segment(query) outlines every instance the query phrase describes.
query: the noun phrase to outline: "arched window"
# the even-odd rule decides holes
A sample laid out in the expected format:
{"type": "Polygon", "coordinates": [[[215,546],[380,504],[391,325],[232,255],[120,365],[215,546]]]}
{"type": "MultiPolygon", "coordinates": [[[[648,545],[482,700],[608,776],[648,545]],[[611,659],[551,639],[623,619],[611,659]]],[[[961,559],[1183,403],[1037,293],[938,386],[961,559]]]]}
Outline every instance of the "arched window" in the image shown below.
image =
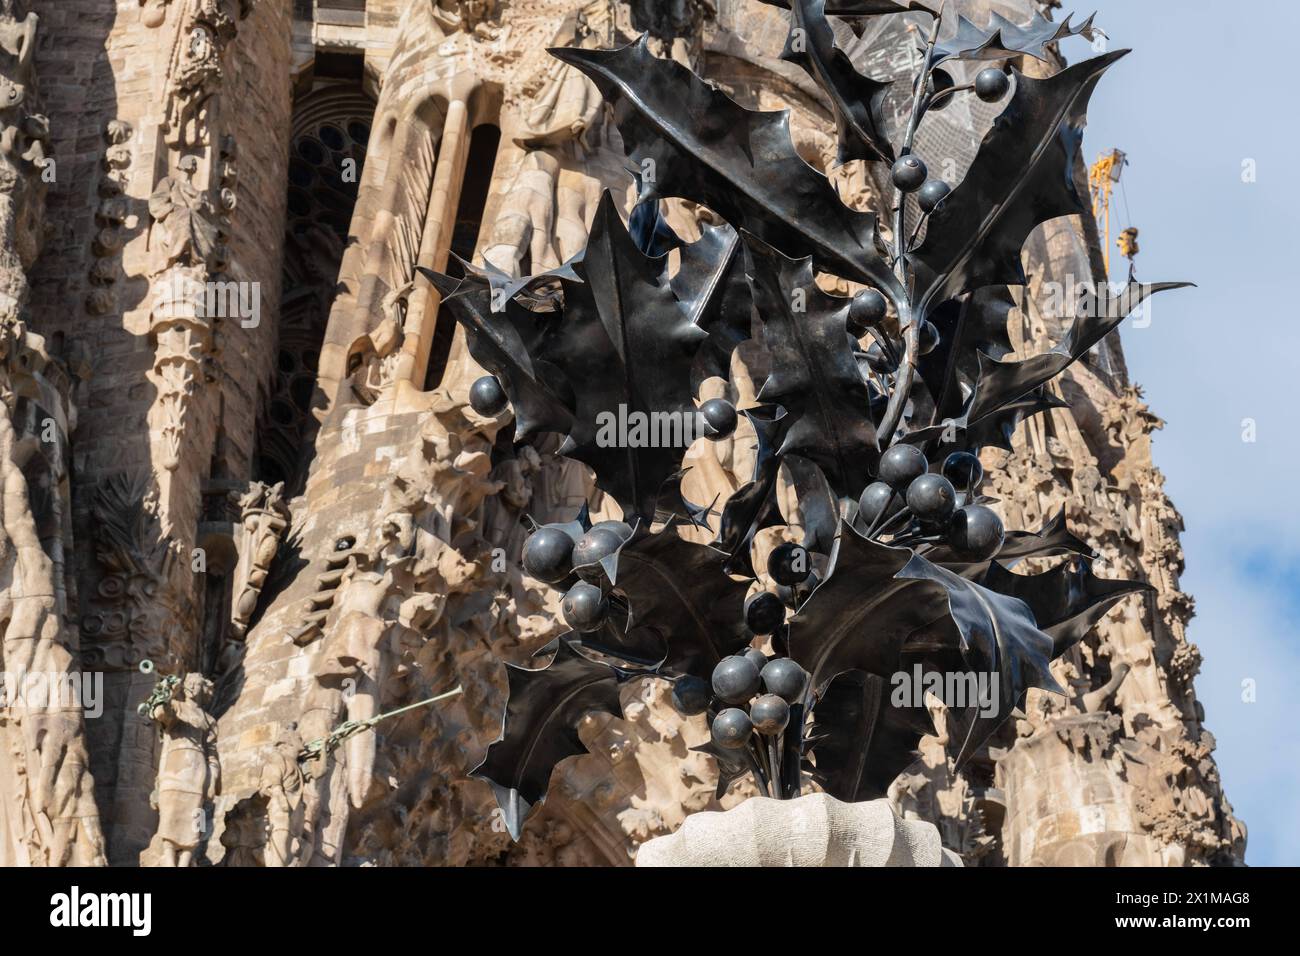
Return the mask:
{"type": "MultiPolygon", "coordinates": [[[[473,259],[483,222],[483,217],[491,186],[501,134],[497,125],[484,123],[474,128],[467,157],[463,184],[450,249],[453,254],[469,262],[473,259]]],[[[435,388],[441,383],[453,341],[456,323],[448,310],[440,306],[435,324],[423,386],[426,391],[435,388]]],[[[455,258],[450,258],[447,267],[448,274],[459,274],[460,267],[455,258]]]]}
{"type": "Polygon", "coordinates": [[[269,482],[285,481],[288,491],[296,491],[303,477],[316,422],[309,413],[314,394],[321,345],[336,288],[341,260],[347,243],[370,136],[375,105],[357,79],[324,79],[296,102],[290,148],[282,304],[279,326],[276,374],[259,422],[254,477],[269,482]]]}

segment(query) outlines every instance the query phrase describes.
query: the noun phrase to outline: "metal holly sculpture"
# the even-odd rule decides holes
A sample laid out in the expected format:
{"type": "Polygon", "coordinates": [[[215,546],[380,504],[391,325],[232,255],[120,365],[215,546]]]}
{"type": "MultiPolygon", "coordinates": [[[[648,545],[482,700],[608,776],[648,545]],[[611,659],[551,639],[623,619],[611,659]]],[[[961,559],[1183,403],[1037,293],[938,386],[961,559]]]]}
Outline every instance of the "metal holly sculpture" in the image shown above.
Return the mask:
{"type": "Polygon", "coordinates": [[[934,727],[925,705],[894,706],[887,684],[898,671],[981,675],[999,688],[992,714],[986,700],[948,706],[950,737],[960,767],[1036,687],[1059,691],[1048,665],[1083,637],[1119,598],[1147,586],[1093,577],[1087,547],[1067,532],[1062,514],[1037,533],[1005,530],[980,494],[980,446],[1004,446],[1021,420],[1061,404],[1044,386],[1114,329],[1157,285],[1092,295],[1055,349],[1024,360],[1008,359],[1009,287],[1026,284],[1019,253],[1031,231],[1049,219],[1088,211],[1073,178],[1090,92],[1121,51],[1081,62],[1043,80],[992,65],[958,87],[944,63],[1045,56],[1045,43],[1091,30],[1036,18],[1023,27],[995,17],[986,29],[961,18],[953,38],[939,41],[940,16],[919,0],[771,0],[792,12],[785,57],[806,69],[834,106],[842,159],[888,164],[898,198],[887,238],[874,215],[846,207],[829,181],[795,153],[785,112],[751,112],[642,41],[618,50],[555,49],[552,54],[588,75],[607,99],[631,164],[644,175],[628,228],[608,193],[595,216],[586,251],[558,270],[520,279],[468,266],[463,280],[428,272],[465,329],[472,356],[493,374],[475,384],[470,401],[486,415],[512,407],[517,443],[551,431],[566,437],[559,453],[590,465],[597,485],[623,508],[623,521],[575,521],[538,527],[524,545],[528,574],[565,591],[561,609],[572,631],[550,646],[539,669],[508,668],[509,700],[501,735],[474,774],[493,786],[512,836],[544,794],[558,761],[584,751],[575,726],[586,712],[619,713],[619,684],[649,674],[672,680],[674,705],[685,715],[708,714],[721,791],[746,772],[772,798],[797,797],[804,775],[846,802],[881,796],[934,727]],[[754,408],[742,410],[758,437],[756,473],[721,506],[711,546],[685,540],[678,527],[707,524],[714,514],[680,495],[685,441],[609,441],[601,428],[602,412],[656,424],[699,415],[710,438],[733,434],[738,411],[723,399],[696,406],[695,389],[709,375],[728,376],[732,350],[760,327],[771,367],[754,408]],[[882,104],[890,84],[862,76],[836,44],[826,13],[867,18],[907,9],[933,16],[900,144],[885,137],[882,104]],[[931,107],[963,93],[1005,105],[959,186],[931,178],[913,142],[931,107]],[[781,466],[793,477],[803,538],[774,549],[766,567],[776,589],[755,592],[751,547],[758,530],[788,524],[775,500],[781,466]],[[671,196],[703,204],[727,221],[684,244],[659,217],[659,201],[671,196]],[[851,299],[828,296],[813,280],[822,271],[868,287],[851,299]],[[1055,556],[1062,560],[1044,574],[1011,573],[1016,561],[1055,556]],[[914,204],[920,221],[908,232],[904,212],[914,204]],[[767,635],[775,657],[750,646],[767,635]]]}

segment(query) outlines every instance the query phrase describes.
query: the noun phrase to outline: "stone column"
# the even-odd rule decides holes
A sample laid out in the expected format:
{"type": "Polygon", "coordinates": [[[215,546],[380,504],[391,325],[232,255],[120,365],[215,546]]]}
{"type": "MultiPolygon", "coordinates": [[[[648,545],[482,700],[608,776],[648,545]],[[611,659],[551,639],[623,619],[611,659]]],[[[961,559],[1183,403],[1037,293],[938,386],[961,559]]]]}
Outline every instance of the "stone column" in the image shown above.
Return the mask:
{"type": "MultiPolygon", "coordinates": [[[[420,266],[441,272],[446,270],[465,173],[465,166],[470,142],[469,107],[465,98],[456,98],[449,105],[440,143],[439,154],[418,261],[420,266]]],[[[440,300],[439,294],[426,280],[418,279],[409,301],[405,335],[396,370],[396,377],[422,391],[440,300]]]]}
{"type": "Polygon", "coordinates": [[[37,111],[33,58],[40,19],[15,0],[0,3],[0,84],[6,95],[0,111],[0,588],[0,668],[6,679],[0,715],[0,865],[103,865],[104,852],[85,740],[84,706],[90,704],[96,685],[83,682],[77,636],[64,625],[71,605],[61,557],[73,544],[61,516],[70,503],[65,497],[69,431],[75,418],[66,363],[52,358],[42,337],[28,330],[28,273],[39,255],[44,237],[46,184],[56,169],[47,156],[48,120],[37,111]],[[39,481],[46,494],[33,497],[32,480],[39,481]]]}

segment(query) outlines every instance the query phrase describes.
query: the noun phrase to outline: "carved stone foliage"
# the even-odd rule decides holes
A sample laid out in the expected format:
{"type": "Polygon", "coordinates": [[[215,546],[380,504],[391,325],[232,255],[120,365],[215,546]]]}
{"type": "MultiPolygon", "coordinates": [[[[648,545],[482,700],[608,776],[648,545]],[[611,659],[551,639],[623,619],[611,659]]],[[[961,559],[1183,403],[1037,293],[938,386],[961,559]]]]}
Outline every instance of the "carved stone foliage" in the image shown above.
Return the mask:
{"type": "Polygon", "coordinates": [[[1142,784],[1136,795],[1138,818],[1142,825],[1164,847],[1185,847],[1189,859],[1223,865],[1239,859],[1244,850],[1245,828],[1232,815],[1223,813],[1222,782],[1212,756],[1216,741],[1208,731],[1202,731],[1199,741],[1180,739],[1168,744],[1166,751],[1155,753],[1139,752],[1137,758],[1146,773],[1134,775],[1142,784]]]}
{"type": "Polygon", "coordinates": [[[164,129],[168,146],[177,149],[191,149],[207,145],[210,141],[209,123],[212,105],[224,79],[222,59],[226,46],[235,36],[238,22],[251,12],[256,0],[178,0],[183,5],[180,25],[169,68],[164,129]]]}
{"type": "Polygon", "coordinates": [[[625,0],[630,10],[633,29],[642,32],[648,32],[658,40],[671,42],[675,38],[696,36],[706,19],[714,13],[714,6],[705,0],[625,0]]]}
{"type": "Polygon", "coordinates": [[[81,621],[82,634],[87,643],[84,653],[86,665],[104,669],[131,669],[147,658],[167,672],[174,671],[187,628],[195,623],[193,609],[178,603],[175,576],[189,574],[188,560],[161,531],[151,477],[147,474],[125,474],[106,479],[95,492],[91,508],[94,521],[96,558],[104,573],[81,621]]]}
{"type": "Polygon", "coordinates": [[[1143,600],[1161,620],[1154,630],[1139,605],[1122,605],[1098,626],[1096,634],[1054,668],[1075,694],[1064,702],[1031,693],[1027,719],[1017,724],[1018,741],[996,762],[999,787],[1006,790],[1008,816],[1000,841],[1011,865],[1035,862],[1051,865],[1175,865],[1240,860],[1245,833],[1227,805],[1211,754],[1214,739],[1204,728],[1190,688],[1201,654],[1185,637],[1192,602],[1179,589],[1181,519],[1163,491],[1163,478],[1151,462],[1150,434],[1162,424],[1141,401],[1141,391],[1128,385],[1116,392],[1100,389],[1087,371],[1080,371],[1075,385],[1093,396],[1102,430],[1084,433],[1069,414],[1058,409],[1045,419],[1022,426],[1009,451],[993,454],[989,462],[993,494],[1010,520],[1042,521],[1063,507],[1074,533],[1099,552],[1113,576],[1143,575],[1157,587],[1155,596],[1143,600]],[[1083,776],[1114,795],[1114,809],[1105,809],[1105,825],[1085,848],[1083,839],[1049,844],[1033,829],[1043,824],[1023,816],[1042,780],[1060,806],[1059,832],[1068,832],[1102,812],[1077,802],[1083,776]],[[1079,778],[1058,779],[1041,776],[1053,761],[1044,733],[1063,743],[1079,778]],[[1124,830],[1134,835],[1127,845],[1116,835],[1124,830]],[[1112,463],[1104,472],[1099,464],[1101,455],[1112,463]]]}
{"type": "Polygon", "coordinates": [[[202,376],[206,358],[213,348],[213,328],[206,309],[207,272],[201,269],[179,268],[166,271],[155,286],[158,296],[151,318],[152,333],[155,343],[155,363],[148,376],[158,391],[155,406],[155,432],[161,438],[163,468],[173,471],[179,468],[188,412],[202,376]]]}

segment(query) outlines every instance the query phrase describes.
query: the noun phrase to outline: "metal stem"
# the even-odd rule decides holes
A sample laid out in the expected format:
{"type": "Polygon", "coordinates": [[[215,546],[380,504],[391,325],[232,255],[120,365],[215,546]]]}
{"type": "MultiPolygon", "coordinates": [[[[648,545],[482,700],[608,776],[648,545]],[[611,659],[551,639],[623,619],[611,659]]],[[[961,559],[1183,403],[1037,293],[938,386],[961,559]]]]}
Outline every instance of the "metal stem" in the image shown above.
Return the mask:
{"type": "Polygon", "coordinates": [[[762,748],[751,743],[746,745],[745,752],[751,768],[751,772],[763,797],[771,797],[771,791],[768,784],[768,779],[765,772],[764,762],[761,758],[762,748]],[[756,751],[761,756],[756,757],[756,751]]]}
{"type": "Polygon", "coordinates": [[[927,111],[936,104],[940,100],[960,92],[969,91],[974,89],[974,84],[964,84],[966,85],[956,86],[937,92],[928,99],[925,108],[927,111]]]}
{"type": "MultiPolygon", "coordinates": [[[[904,334],[905,357],[896,374],[894,388],[877,434],[884,436],[887,446],[893,445],[893,437],[901,420],[915,377],[915,366],[919,348],[919,323],[913,311],[911,280],[911,273],[907,258],[908,249],[905,243],[905,197],[900,189],[894,226],[894,271],[903,290],[903,299],[898,303],[900,328],[904,334]]],[[[933,21],[921,72],[914,85],[912,108],[903,144],[900,150],[900,158],[911,154],[920,121],[924,113],[927,99],[926,90],[933,67],[934,55],[943,12],[943,7],[933,21]]]]}
{"type": "Polygon", "coordinates": [[[810,675],[805,685],[798,708],[798,738],[797,756],[790,768],[791,783],[790,791],[795,798],[801,796],[802,757],[805,752],[807,731],[812,727],[813,691],[810,675]]]}
{"type": "Polygon", "coordinates": [[[889,510],[896,498],[898,493],[896,489],[891,489],[890,496],[884,508],[868,529],[866,536],[870,540],[880,529],[881,525],[886,522],[889,510]]]}
{"type": "Polygon", "coordinates": [[[778,799],[786,799],[781,773],[781,766],[777,742],[779,734],[767,738],[768,755],[774,784],[774,796],[778,799]]]}
{"type": "Polygon", "coordinates": [[[874,537],[870,535],[871,539],[875,540],[889,528],[898,522],[900,518],[912,518],[912,513],[909,508],[905,507],[903,509],[883,523],[880,528],[874,532],[874,537]]]}

